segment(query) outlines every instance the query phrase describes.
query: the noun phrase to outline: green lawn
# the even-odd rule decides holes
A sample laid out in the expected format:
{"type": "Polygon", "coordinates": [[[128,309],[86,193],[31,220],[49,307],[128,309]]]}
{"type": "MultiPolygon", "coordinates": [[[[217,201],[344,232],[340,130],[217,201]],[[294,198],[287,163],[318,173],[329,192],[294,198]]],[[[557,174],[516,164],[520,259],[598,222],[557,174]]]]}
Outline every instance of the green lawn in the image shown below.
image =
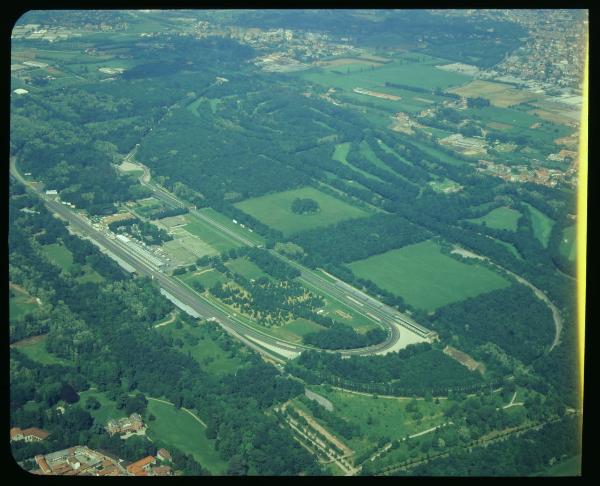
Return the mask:
{"type": "Polygon", "coordinates": [[[566,477],[567,476],[581,476],[581,456],[579,453],[578,455],[564,459],[554,464],[543,471],[533,475],[534,476],[566,477]]]}
{"type": "Polygon", "coordinates": [[[227,462],[221,459],[215,449],[214,440],[206,439],[205,428],[188,413],[183,410],[178,410],[172,405],[152,400],[148,400],[148,412],[155,416],[156,420],[149,422],[147,433],[148,437],[163,444],[167,447],[171,446],[179,449],[183,452],[190,454],[204,467],[208,469],[212,474],[221,475],[227,471],[227,462]]]}
{"type": "Polygon", "coordinates": [[[311,321],[309,321],[303,318],[299,318],[285,324],[283,327],[295,334],[301,337],[309,333],[314,332],[321,331],[325,329],[324,327],[311,321]]]}
{"type": "Polygon", "coordinates": [[[577,252],[576,232],[577,228],[576,225],[571,225],[563,230],[561,242],[559,248],[560,253],[571,261],[575,261],[577,252]]]}
{"type": "Polygon", "coordinates": [[[361,433],[349,440],[343,441],[358,454],[366,449],[375,446],[382,437],[388,438],[392,440],[401,439],[408,435],[420,432],[444,422],[443,412],[447,404],[447,400],[441,400],[439,404],[422,400],[417,401],[418,410],[422,413],[423,418],[419,420],[414,420],[411,413],[406,411],[406,407],[410,401],[393,398],[386,398],[360,395],[332,389],[326,386],[310,386],[312,390],[328,399],[333,405],[335,414],[360,428],[361,433]]]}
{"type": "Polygon", "coordinates": [[[95,410],[88,410],[93,417],[96,423],[104,427],[109,419],[118,419],[126,416],[126,411],[117,409],[115,401],[108,399],[104,392],[96,390],[87,390],[79,393],[80,397],[79,405],[83,408],[85,408],[86,399],[90,397],[96,398],[101,405],[99,409],[95,410]]]}
{"type": "Polygon", "coordinates": [[[33,297],[29,294],[13,287],[10,287],[14,296],[9,296],[9,316],[10,320],[18,319],[28,313],[38,308],[38,305],[33,297]]]}
{"type": "Polygon", "coordinates": [[[192,285],[192,282],[196,281],[200,283],[207,289],[215,285],[215,283],[224,283],[227,279],[224,275],[213,269],[200,269],[199,271],[195,272],[188,273],[184,275],[179,277],[183,281],[189,285],[192,285]]]}
{"type": "Polygon", "coordinates": [[[185,219],[187,222],[185,229],[190,233],[198,237],[219,252],[227,251],[227,250],[241,246],[241,244],[231,237],[229,237],[218,231],[212,226],[201,219],[191,214],[186,214],[185,219]]]}
{"type": "Polygon", "coordinates": [[[47,258],[54,264],[66,271],[70,271],[73,264],[73,257],[71,252],[67,248],[60,244],[54,243],[55,244],[45,245],[41,247],[42,251],[47,258]]]}
{"type": "Polygon", "coordinates": [[[439,246],[430,240],[393,250],[348,264],[357,277],[371,280],[382,288],[402,297],[409,304],[415,307],[431,311],[442,306],[497,289],[509,286],[509,282],[491,270],[478,264],[465,264],[441,253],[439,246]]]}
{"type": "Polygon", "coordinates": [[[485,223],[488,227],[495,229],[504,229],[512,231],[516,231],[517,227],[517,222],[521,215],[521,213],[508,207],[499,207],[481,217],[466,220],[476,224],[481,224],[485,223]]]}
{"type": "Polygon", "coordinates": [[[189,352],[191,357],[199,363],[201,367],[211,374],[221,375],[233,373],[243,365],[242,360],[235,356],[231,356],[230,352],[223,350],[208,331],[206,325],[200,325],[195,328],[185,325],[181,329],[177,329],[174,323],[167,326],[157,328],[160,332],[175,338],[179,337],[183,340],[184,344],[180,350],[186,354],[189,352]],[[189,345],[183,336],[188,332],[199,339],[198,345],[189,345]]]}
{"type": "Polygon", "coordinates": [[[225,265],[228,268],[233,272],[239,274],[248,279],[257,279],[261,277],[267,277],[267,274],[261,270],[258,266],[246,258],[236,258],[236,259],[226,262],[225,265]]]}
{"type": "Polygon", "coordinates": [[[297,189],[249,199],[235,204],[238,208],[271,227],[281,231],[287,236],[301,231],[330,225],[342,220],[369,216],[367,212],[311,187],[305,187],[297,189]],[[317,201],[320,207],[320,211],[312,214],[294,214],[291,209],[292,201],[297,198],[309,198],[317,201]]]}
{"type": "Polygon", "coordinates": [[[24,353],[29,358],[42,364],[56,364],[70,366],[74,365],[69,361],[56,356],[48,352],[45,347],[45,336],[38,339],[37,338],[19,345],[15,346],[19,351],[24,353]]]}
{"type": "Polygon", "coordinates": [[[534,235],[546,248],[549,241],[551,231],[554,224],[554,221],[536,208],[526,203],[525,203],[529,210],[531,215],[534,235]]]}

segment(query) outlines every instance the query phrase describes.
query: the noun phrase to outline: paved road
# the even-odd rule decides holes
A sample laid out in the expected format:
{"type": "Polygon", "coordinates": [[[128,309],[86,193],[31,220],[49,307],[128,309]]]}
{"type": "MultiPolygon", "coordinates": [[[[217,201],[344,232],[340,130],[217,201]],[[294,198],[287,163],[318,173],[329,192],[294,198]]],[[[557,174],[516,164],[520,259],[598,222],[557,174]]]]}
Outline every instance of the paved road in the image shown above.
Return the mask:
{"type": "MultiPolygon", "coordinates": [[[[273,256],[298,269],[301,273],[300,280],[313,286],[330,298],[344,304],[366,319],[388,330],[388,338],[382,343],[371,347],[344,351],[344,354],[369,354],[380,353],[392,348],[400,338],[401,332],[413,335],[423,341],[431,338],[436,334],[417,323],[407,315],[401,313],[348,284],[332,276],[333,282],[325,278],[318,273],[280,254],[273,250],[269,250],[273,256]],[[399,330],[398,326],[391,325],[390,322],[394,322],[404,329],[399,330]]],[[[140,164],[144,169],[144,175],[140,178],[140,182],[148,187],[154,192],[154,196],[161,200],[166,204],[173,207],[184,207],[189,209],[192,214],[210,225],[233,240],[245,245],[254,247],[258,245],[248,237],[233,230],[222,223],[202,212],[194,209],[191,205],[184,203],[164,189],[150,182],[150,174],[148,168],[140,164]]]]}

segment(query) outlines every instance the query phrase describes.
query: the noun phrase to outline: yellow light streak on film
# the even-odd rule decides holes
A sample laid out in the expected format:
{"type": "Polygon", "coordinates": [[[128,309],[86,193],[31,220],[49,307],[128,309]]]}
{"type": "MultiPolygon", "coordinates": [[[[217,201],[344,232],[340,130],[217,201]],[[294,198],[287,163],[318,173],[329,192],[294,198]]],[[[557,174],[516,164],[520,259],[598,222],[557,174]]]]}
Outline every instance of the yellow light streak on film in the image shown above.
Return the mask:
{"type": "Polygon", "coordinates": [[[577,294],[578,317],[578,339],[580,383],[580,408],[583,409],[584,378],[585,328],[586,282],[587,203],[588,187],[588,99],[589,65],[589,36],[586,45],[586,56],[583,83],[583,100],[581,114],[579,149],[577,219],[577,294]]]}

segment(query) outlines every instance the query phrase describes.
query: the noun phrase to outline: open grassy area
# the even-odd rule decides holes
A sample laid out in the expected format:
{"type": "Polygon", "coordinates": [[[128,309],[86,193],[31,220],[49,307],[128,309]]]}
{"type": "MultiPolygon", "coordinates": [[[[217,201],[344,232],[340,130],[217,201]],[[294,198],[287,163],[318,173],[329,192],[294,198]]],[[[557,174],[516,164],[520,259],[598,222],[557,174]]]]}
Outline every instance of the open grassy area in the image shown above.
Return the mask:
{"type": "Polygon", "coordinates": [[[248,279],[257,279],[261,277],[267,277],[267,274],[261,270],[258,266],[248,259],[246,258],[236,258],[236,259],[226,262],[225,266],[231,270],[232,272],[237,273],[248,279]]]}
{"type": "Polygon", "coordinates": [[[576,225],[571,225],[563,230],[561,242],[559,248],[560,253],[571,261],[575,261],[577,252],[576,231],[576,225]]]}
{"type": "Polygon", "coordinates": [[[45,336],[37,336],[23,341],[13,346],[22,352],[29,358],[42,364],[56,364],[70,366],[74,364],[69,361],[56,356],[48,352],[45,347],[45,336]]]}
{"type": "Polygon", "coordinates": [[[517,222],[521,215],[521,213],[508,207],[500,207],[493,210],[487,214],[481,217],[467,220],[476,224],[485,224],[489,227],[495,229],[504,229],[512,231],[516,231],[517,227],[517,222]]]}
{"type": "Polygon", "coordinates": [[[407,399],[387,398],[362,395],[333,389],[327,386],[310,386],[312,390],[328,399],[334,405],[334,413],[351,423],[357,425],[361,433],[349,440],[344,440],[358,455],[365,450],[375,446],[381,438],[387,438],[391,440],[400,440],[405,437],[428,429],[444,422],[443,412],[447,404],[447,400],[441,400],[439,404],[422,400],[416,401],[419,412],[424,416],[419,420],[415,420],[410,412],[406,412],[406,407],[411,401],[407,399]]]}
{"type": "Polygon", "coordinates": [[[342,220],[368,216],[367,212],[326,194],[312,187],[305,187],[298,189],[281,192],[246,200],[234,205],[238,208],[271,227],[281,231],[287,236],[297,232],[330,225],[342,220]],[[309,198],[315,200],[320,206],[320,212],[309,214],[295,214],[291,209],[292,201],[297,198],[309,198]]]}
{"type": "Polygon", "coordinates": [[[516,89],[510,85],[502,83],[480,80],[474,80],[472,82],[457,88],[450,89],[447,91],[471,98],[482,97],[488,99],[493,106],[506,107],[537,99],[540,97],[532,92],[516,89]]]}
{"type": "Polygon", "coordinates": [[[178,330],[174,323],[156,329],[160,332],[173,337],[182,339],[183,343],[181,351],[186,354],[189,352],[191,357],[199,363],[201,367],[211,374],[222,375],[234,372],[242,366],[242,360],[222,348],[215,340],[214,335],[211,335],[206,325],[200,325],[194,328],[184,324],[182,328],[178,330]],[[198,344],[192,345],[186,341],[184,336],[188,333],[199,340],[198,344]]]}
{"type": "Polygon", "coordinates": [[[402,297],[409,305],[430,311],[442,306],[510,285],[508,281],[489,269],[478,264],[465,264],[441,253],[440,247],[431,240],[423,242],[390,251],[348,264],[357,277],[371,280],[382,288],[402,297]]]}
{"type": "Polygon", "coordinates": [[[117,409],[115,401],[108,398],[103,391],[102,393],[94,388],[93,390],[87,390],[79,393],[80,397],[79,405],[84,409],[87,398],[92,397],[96,399],[102,405],[96,410],[89,410],[96,423],[104,427],[109,419],[118,419],[126,416],[126,411],[117,409]]]}
{"type": "Polygon", "coordinates": [[[581,476],[581,453],[575,456],[563,459],[544,470],[533,475],[534,476],[566,477],[571,476],[581,476]]]}
{"type": "Polygon", "coordinates": [[[157,440],[169,447],[169,445],[194,456],[197,461],[215,475],[225,474],[227,467],[227,462],[221,459],[215,449],[214,441],[206,438],[204,427],[188,413],[183,410],[177,410],[173,405],[153,400],[148,400],[148,412],[154,415],[157,419],[148,423],[147,435],[153,440],[157,440]]]}
{"type": "Polygon", "coordinates": [[[382,180],[378,177],[373,175],[353,165],[347,161],[347,156],[349,152],[351,146],[350,142],[344,142],[335,146],[334,152],[331,159],[338,161],[356,171],[366,177],[372,179],[380,181],[382,180]]]}
{"type": "Polygon", "coordinates": [[[194,235],[200,238],[209,245],[219,252],[227,251],[232,248],[236,248],[240,246],[240,243],[233,239],[216,230],[209,224],[192,214],[187,214],[185,217],[186,223],[185,230],[194,235]]]}
{"type": "Polygon", "coordinates": [[[197,271],[189,273],[179,277],[182,280],[189,285],[192,285],[193,282],[198,282],[208,289],[217,283],[224,283],[227,279],[224,275],[215,270],[211,268],[207,269],[203,268],[197,271]]]}
{"type": "Polygon", "coordinates": [[[62,245],[57,243],[54,243],[49,245],[45,245],[41,247],[42,251],[46,257],[50,260],[50,262],[58,266],[62,269],[69,272],[73,264],[73,255],[67,248],[62,245]]]}
{"type": "Polygon", "coordinates": [[[549,241],[551,231],[554,224],[554,221],[536,208],[526,203],[525,203],[529,210],[531,215],[534,235],[546,248],[549,241]]]}
{"type": "Polygon", "coordinates": [[[10,285],[12,296],[9,293],[9,312],[10,320],[18,319],[24,315],[36,309],[38,305],[35,298],[33,297],[23,289],[10,285]]]}

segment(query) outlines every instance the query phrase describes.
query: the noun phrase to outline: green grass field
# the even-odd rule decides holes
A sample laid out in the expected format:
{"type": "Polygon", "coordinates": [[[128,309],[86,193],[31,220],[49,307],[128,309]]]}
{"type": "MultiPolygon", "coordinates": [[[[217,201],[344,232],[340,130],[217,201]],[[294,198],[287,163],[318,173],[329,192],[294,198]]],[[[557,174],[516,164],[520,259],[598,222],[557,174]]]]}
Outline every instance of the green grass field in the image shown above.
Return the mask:
{"type": "Polygon", "coordinates": [[[185,275],[178,277],[183,281],[189,285],[191,285],[195,281],[201,284],[207,289],[215,285],[215,283],[222,283],[228,280],[226,277],[217,271],[213,269],[201,269],[200,271],[185,274],[185,275]]]}
{"type": "Polygon", "coordinates": [[[15,347],[25,354],[29,358],[42,364],[56,364],[70,366],[74,365],[69,361],[56,356],[48,352],[45,347],[45,337],[34,338],[16,346],[15,347]]]}
{"type": "Polygon", "coordinates": [[[281,231],[287,236],[302,231],[330,225],[343,220],[368,216],[367,212],[311,187],[302,188],[249,199],[235,204],[238,208],[271,227],[281,231]],[[291,205],[295,198],[309,198],[317,201],[320,207],[320,211],[316,213],[299,215],[292,212],[291,205]]]}
{"type": "Polygon", "coordinates": [[[197,217],[192,214],[188,214],[184,216],[187,223],[185,230],[201,239],[220,253],[227,250],[241,246],[236,240],[217,231],[208,223],[197,217]]]}
{"type": "Polygon", "coordinates": [[[581,454],[564,459],[559,462],[554,464],[543,471],[532,475],[533,476],[565,477],[572,476],[581,476],[581,454]]]}
{"type": "Polygon", "coordinates": [[[371,280],[382,288],[402,297],[409,305],[426,310],[432,311],[445,305],[510,285],[508,281],[487,268],[477,264],[465,264],[441,253],[439,246],[430,240],[390,251],[348,264],[357,277],[371,280]]]}
{"type": "Polygon", "coordinates": [[[481,224],[485,223],[488,227],[495,229],[504,229],[512,231],[516,231],[517,227],[517,222],[521,215],[521,213],[510,208],[504,207],[500,207],[493,210],[484,216],[477,218],[466,220],[476,224],[481,224]]]}
{"type": "Polygon", "coordinates": [[[441,400],[439,404],[422,400],[417,401],[418,410],[422,413],[423,418],[419,420],[414,420],[411,413],[406,411],[406,407],[410,401],[393,398],[386,398],[361,395],[333,389],[326,386],[310,386],[312,390],[328,399],[334,405],[334,411],[337,415],[360,428],[361,433],[349,440],[344,440],[358,455],[363,451],[376,445],[381,438],[399,439],[428,429],[444,422],[443,412],[447,404],[447,400],[441,400]]]}
{"type": "Polygon", "coordinates": [[[9,296],[9,312],[10,320],[18,319],[28,313],[38,308],[38,305],[34,298],[28,293],[11,286],[10,288],[12,292],[13,296],[9,296]]]}
{"type": "Polygon", "coordinates": [[[576,233],[576,225],[571,225],[563,230],[561,242],[559,248],[560,253],[571,261],[575,261],[577,252],[576,233]]]}
{"type": "Polygon", "coordinates": [[[65,247],[57,243],[46,245],[42,246],[42,251],[46,257],[50,260],[50,262],[58,266],[62,269],[69,272],[73,264],[73,257],[71,252],[65,247]]]}
{"type": "Polygon", "coordinates": [[[503,246],[509,250],[514,256],[518,258],[522,258],[520,254],[514,245],[498,239],[495,239],[495,241],[503,246]]]}
{"type": "Polygon", "coordinates": [[[180,337],[184,343],[181,349],[184,354],[190,353],[191,357],[199,363],[201,367],[211,374],[222,375],[234,372],[242,366],[242,361],[221,348],[208,331],[206,326],[200,325],[194,328],[184,325],[181,329],[177,329],[174,323],[157,329],[163,334],[170,335],[174,338],[180,337]],[[198,345],[189,345],[183,336],[188,333],[199,339],[198,345]]]}
{"type": "Polygon", "coordinates": [[[232,272],[237,273],[248,279],[257,279],[261,277],[267,277],[267,274],[261,270],[258,266],[246,258],[237,258],[227,262],[226,261],[225,266],[231,270],[232,272]]]}
{"type": "Polygon", "coordinates": [[[164,443],[167,448],[171,446],[193,456],[201,465],[209,470],[213,475],[220,475],[225,473],[227,469],[227,462],[221,459],[215,449],[214,441],[206,438],[205,428],[188,413],[183,410],[178,410],[172,405],[152,400],[148,400],[148,412],[155,416],[156,420],[148,422],[147,434],[151,439],[164,443]]]}
{"type": "MultiPolygon", "coordinates": [[[[248,228],[241,228],[239,224],[233,223],[231,218],[220,213],[211,208],[201,208],[199,212],[221,225],[230,230],[257,244],[264,244],[265,242],[264,238],[259,235],[255,232],[251,232],[248,228]]],[[[237,240],[232,240],[238,244],[237,240]]],[[[226,236],[220,233],[222,237],[226,236]]],[[[231,238],[229,235],[227,238],[231,238]]]]}
{"type": "Polygon", "coordinates": [[[97,390],[87,390],[79,393],[80,397],[79,405],[83,408],[85,408],[86,399],[90,397],[96,398],[101,405],[97,410],[89,410],[96,423],[104,427],[109,419],[118,419],[126,416],[126,411],[117,409],[115,401],[108,398],[104,393],[97,390]]]}
{"type": "Polygon", "coordinates": [[[372,179],[380,181],[382,180],[378,177],[373,175],[351,164],[347,160],[347,156],[349,152],[351,146],[350,142],[344,142],[335,146],[334,152],[331,159],[338,161],[356,171],[366,177],[372,179]]]}
{"type": "Polygon", "coordinates": [[[554,224],[554,221],[536,208],[526,203],[525,204],[529,209],[531,216],[532,220],[533,230],[535,236],[546,248],[548,245],[551,231],[554,224]]]}

